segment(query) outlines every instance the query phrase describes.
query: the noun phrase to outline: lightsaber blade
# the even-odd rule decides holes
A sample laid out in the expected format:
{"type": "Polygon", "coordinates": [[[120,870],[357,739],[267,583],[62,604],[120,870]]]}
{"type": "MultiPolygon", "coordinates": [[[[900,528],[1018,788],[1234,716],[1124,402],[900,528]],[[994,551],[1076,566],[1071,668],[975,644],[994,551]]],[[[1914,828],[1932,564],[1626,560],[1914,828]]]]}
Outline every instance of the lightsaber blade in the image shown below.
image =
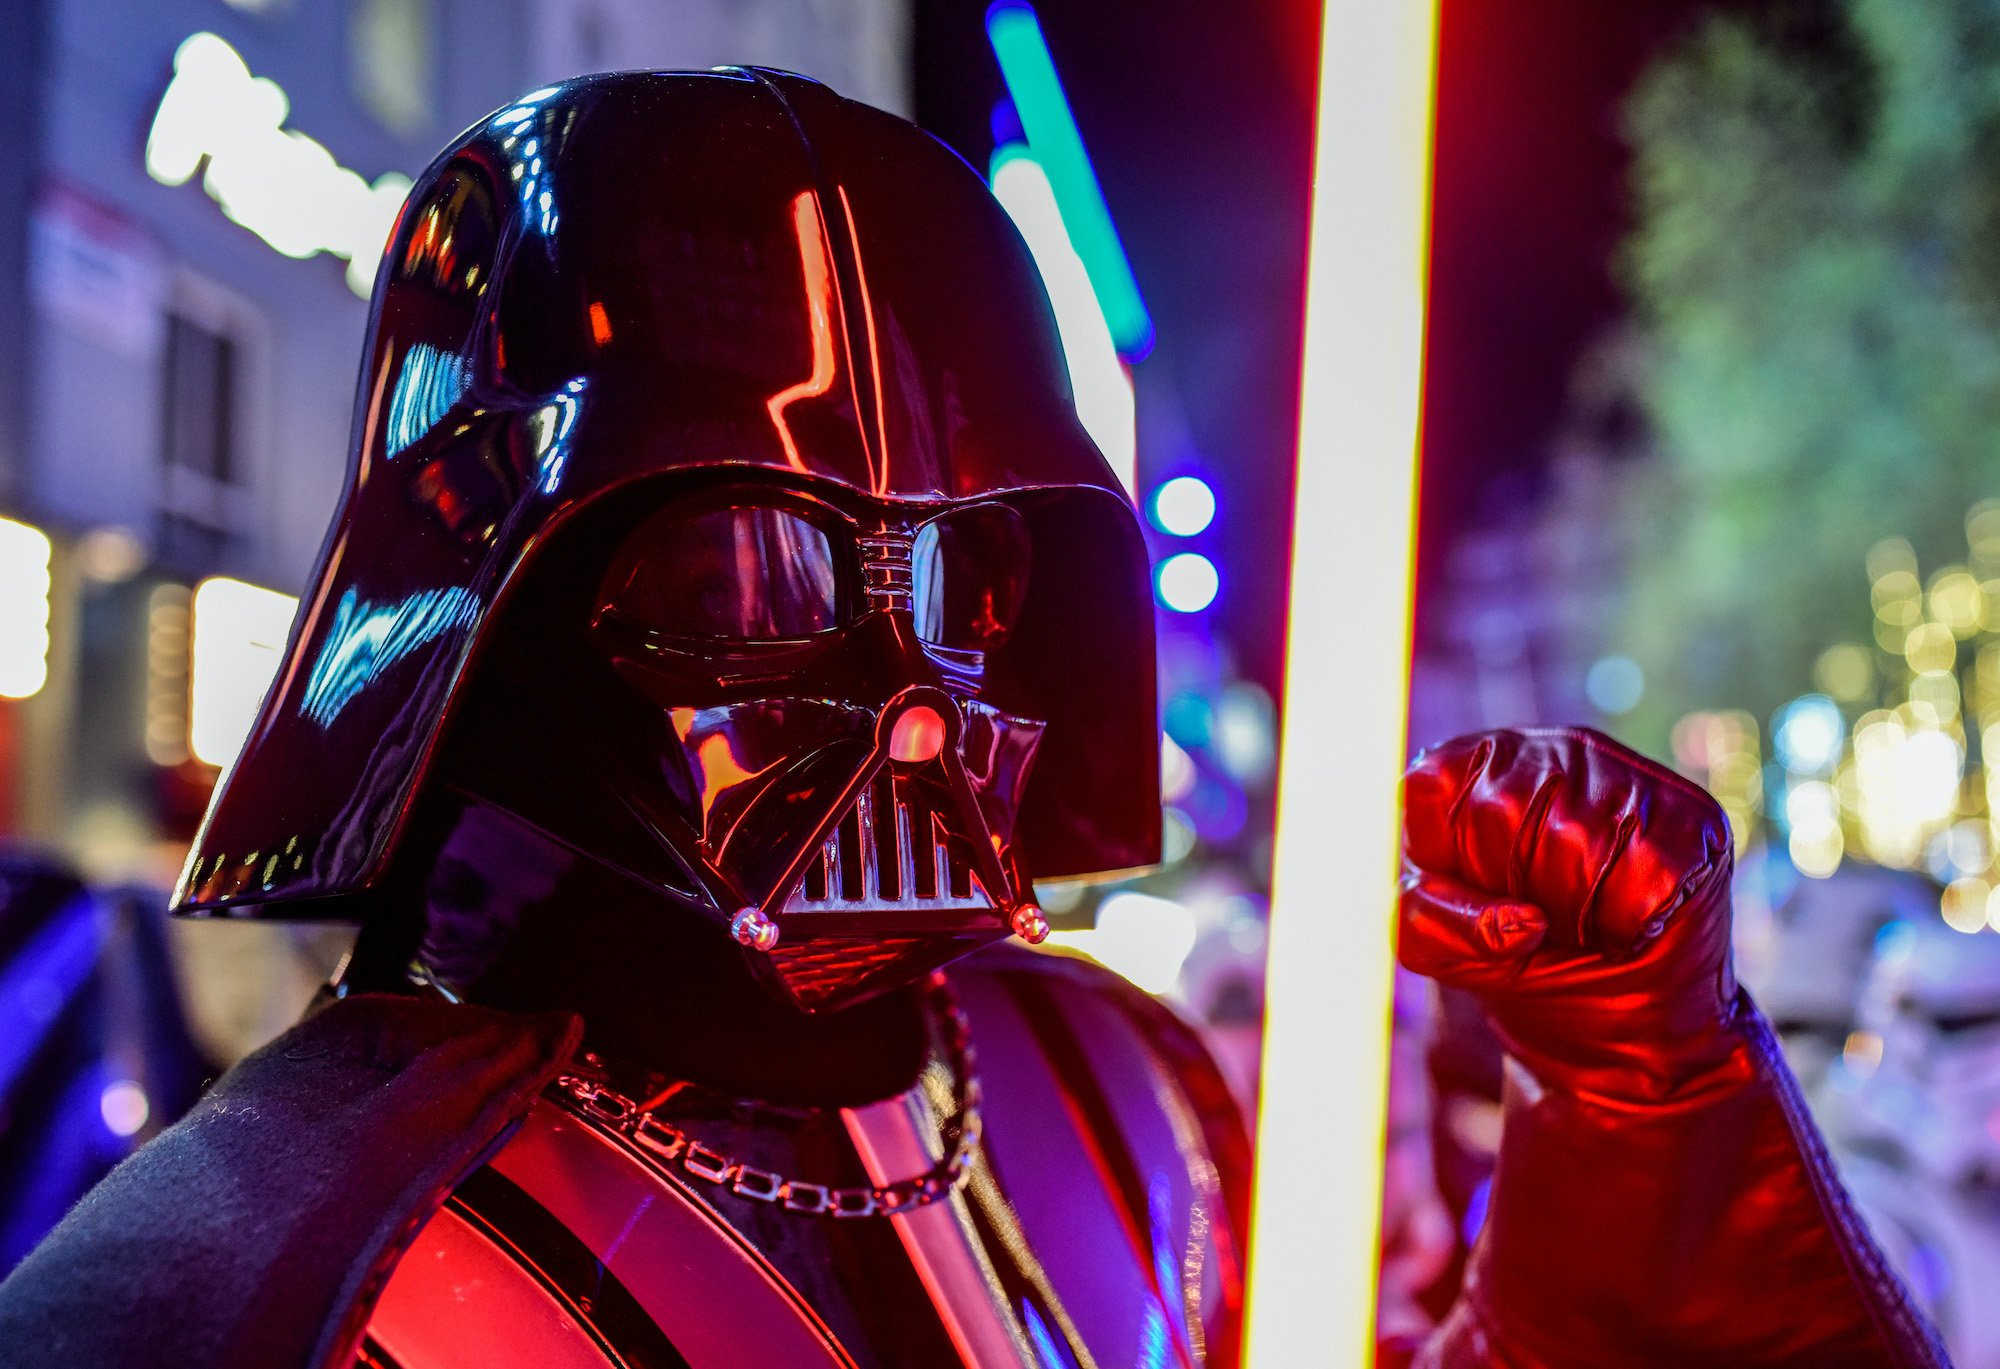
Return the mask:
{"type": "Polygon", "coordinates": [[[1416,485],[1427,285],[1437,0],[1327,0],[1322,31],[1272,916],[1249,1286],[1247,1361],[1251,1366],[1367,1365],[1372,1362],[1392,981],[1400,780],[1406,742],[1416,485]]]}

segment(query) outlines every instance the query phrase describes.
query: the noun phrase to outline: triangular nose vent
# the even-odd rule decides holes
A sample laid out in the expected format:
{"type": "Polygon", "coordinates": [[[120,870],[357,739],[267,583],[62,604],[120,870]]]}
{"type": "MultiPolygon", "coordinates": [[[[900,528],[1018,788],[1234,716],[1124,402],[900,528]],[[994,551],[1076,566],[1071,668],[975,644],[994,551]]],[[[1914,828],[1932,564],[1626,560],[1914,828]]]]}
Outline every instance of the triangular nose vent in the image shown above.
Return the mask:
{"type": "Polygon", "coordinates": [[[889,908],[913,910],[980,911],[995,907],[962,852],[955,850],[942,816],[934,811],[922,786],[885,771],[865,786],[812,861],[781,911],[788,914],[841,913],[889,908]]]}

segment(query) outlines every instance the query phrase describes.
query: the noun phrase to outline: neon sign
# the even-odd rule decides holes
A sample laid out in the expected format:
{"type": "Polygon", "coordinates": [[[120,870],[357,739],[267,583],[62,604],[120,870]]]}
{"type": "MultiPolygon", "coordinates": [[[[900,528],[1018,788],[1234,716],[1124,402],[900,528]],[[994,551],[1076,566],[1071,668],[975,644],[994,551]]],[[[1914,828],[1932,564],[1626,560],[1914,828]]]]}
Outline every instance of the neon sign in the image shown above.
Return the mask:
{"type": "Polygon", "coordinates": [[[284,90],[270,79],[253,76],[237,52],[220,37],[203,31],[186,39],[174,53],[174,75],[155,113],[145,151],[146,171],[161,184],[179,187],[204,169],[201,186],[229,218],[287,257],[306,259],[323,252],[347,260],[347,284],[359,297],[368,297],[388,236],[412,183],[408,177],[388,171],[371,183],[339,164],[322,144],[283,125],[291,110],[284,90]]]}
{"type": "Polygon", "coordinates": [[[989,38],[1034,159],[1044,168],[1063,221],[1121,356],[1135,362],[1144,358],[1153,345],[1154,329],[1063,89],[1034,8],[1024,0],[995,0],[986,17],[989,38]]]}
{"type": "Polygon", "coordinates": [[[1055,313],[1078,418],[1129,493],[1136,489],[1137,438],[1134,393],[1084,264],[1075,247],[1044,167],[1017,143],[997,150],[990,174],[991,191],[1016,224],[1037,265],[1055,313]]]}

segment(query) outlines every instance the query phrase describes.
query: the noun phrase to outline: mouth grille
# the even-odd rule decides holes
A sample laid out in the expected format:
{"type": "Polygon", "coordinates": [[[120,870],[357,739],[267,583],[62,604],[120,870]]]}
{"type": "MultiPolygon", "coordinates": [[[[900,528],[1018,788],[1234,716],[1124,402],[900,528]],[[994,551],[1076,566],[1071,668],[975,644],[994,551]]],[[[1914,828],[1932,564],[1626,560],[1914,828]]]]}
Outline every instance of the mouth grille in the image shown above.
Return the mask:
{"type": "Polygon", "coordinates": [[[978,910],[994,906],[973,875],[969,862],[956,852],[942,816],[933,809],[921,787],[885,772],[866,785],[809,866],[801,883],[787,903],[786,911],[856,911],[886,907],[947,910],[978,910]]]}

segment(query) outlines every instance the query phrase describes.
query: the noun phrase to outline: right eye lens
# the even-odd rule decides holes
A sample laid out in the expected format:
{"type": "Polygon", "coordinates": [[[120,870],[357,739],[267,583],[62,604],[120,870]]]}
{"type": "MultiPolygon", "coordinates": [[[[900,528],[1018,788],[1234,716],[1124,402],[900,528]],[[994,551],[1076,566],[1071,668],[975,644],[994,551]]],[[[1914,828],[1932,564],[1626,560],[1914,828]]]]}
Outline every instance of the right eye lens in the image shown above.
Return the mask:
{"type": "Polygon", "coordinates": [[[832,546],[825,532],[805,518],[784,509],[749,507],[712,510],[687,519],[670,510],[647,521],[627,539],[608,572],[600,599],[603,607],[648,629],[672,635],[757,640],[780,640],[808,636],[839,624],[838,582],[832,546]]]}

